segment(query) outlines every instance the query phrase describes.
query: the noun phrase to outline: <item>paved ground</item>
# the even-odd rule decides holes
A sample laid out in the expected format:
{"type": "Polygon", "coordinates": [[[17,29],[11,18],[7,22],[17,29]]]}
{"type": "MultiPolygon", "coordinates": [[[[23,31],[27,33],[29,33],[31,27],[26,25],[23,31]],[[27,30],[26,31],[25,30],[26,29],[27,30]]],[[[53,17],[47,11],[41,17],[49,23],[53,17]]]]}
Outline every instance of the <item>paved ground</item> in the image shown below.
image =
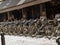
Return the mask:
{"type": "MultiPolygon", "coordinates": [[[[22,37],[18,36],[11,36],[5,35],[5,37],[6,45],[57,45],[56,40],[54,39],[50,39],[49,41],[49,39],[44,37],[42,38],[36,38],[28,37],[20,36],[22,37]]],[[[0,38],[0,45],[1,45],[1,36],[0,38]]]]}

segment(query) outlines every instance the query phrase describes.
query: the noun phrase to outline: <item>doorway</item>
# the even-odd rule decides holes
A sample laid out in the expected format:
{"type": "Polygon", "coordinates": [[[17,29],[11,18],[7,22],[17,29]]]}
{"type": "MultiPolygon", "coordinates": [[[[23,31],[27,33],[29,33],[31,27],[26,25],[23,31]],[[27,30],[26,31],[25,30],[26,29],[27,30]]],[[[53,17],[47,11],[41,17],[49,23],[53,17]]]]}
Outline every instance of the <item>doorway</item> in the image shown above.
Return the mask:
{"type": "Polygon", "coordinates": [[[49,3],[46,3],[46,11],[47,15],[46,15],[48,19],[52,19],[50,20],[54,19],[56,14],[60,13],[60,5],[59,7],[60,3],[59,5],[55,4],[52,4],[51,2],[47,2],[49,3]]]}

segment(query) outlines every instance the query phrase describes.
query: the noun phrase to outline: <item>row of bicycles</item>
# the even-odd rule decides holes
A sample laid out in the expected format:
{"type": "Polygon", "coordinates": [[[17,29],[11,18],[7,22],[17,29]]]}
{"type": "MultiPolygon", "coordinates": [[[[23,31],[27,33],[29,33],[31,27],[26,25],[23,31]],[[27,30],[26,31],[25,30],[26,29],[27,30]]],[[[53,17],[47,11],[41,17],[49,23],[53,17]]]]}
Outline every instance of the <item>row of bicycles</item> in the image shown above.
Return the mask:
{"type": "MultiPolygon", "coordinates": [[[[55,18],[54,20],[47,20],[47,18],[43,18],[41,19],[37,19],[33,20],[35,19],[26,20],[22,21],[20,20],[9,22],[0,22],[0,32],[2,32],[6,35],[20,35],[21,37],[21,35],[25,36],[38,37],[44,37],[45,36],[49,38],[50,37],[56,36],[54,37],[60,36],[60,22],[59,18],[55,18]]],[[[59,17],[59,16],[58,15],[58,17],[59,17]]]]}

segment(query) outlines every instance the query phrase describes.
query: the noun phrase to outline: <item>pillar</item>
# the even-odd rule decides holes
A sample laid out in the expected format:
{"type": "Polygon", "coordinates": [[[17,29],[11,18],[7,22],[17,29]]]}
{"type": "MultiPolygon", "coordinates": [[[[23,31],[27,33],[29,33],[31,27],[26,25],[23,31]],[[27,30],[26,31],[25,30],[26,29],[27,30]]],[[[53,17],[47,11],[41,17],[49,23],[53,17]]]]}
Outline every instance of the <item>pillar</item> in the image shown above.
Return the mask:
{"type": "Polygon", "coordinates": [[[10,16],[9,12],[7,12],[8,19],[9,21],[10,16]]]}

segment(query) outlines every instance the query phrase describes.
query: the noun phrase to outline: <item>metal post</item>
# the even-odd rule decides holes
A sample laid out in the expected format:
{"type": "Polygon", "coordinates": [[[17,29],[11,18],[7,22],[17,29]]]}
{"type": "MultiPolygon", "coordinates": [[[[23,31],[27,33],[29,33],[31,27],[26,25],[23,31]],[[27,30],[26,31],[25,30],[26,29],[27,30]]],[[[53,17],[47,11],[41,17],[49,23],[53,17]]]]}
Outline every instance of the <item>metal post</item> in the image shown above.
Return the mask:
{"type": "Polygon", "coordinates": [[[1,45],[5,45],[5,42],[4,33],[1,33],[1,45]]]}
{"type": "Polygon", "coordinates": [[[60,37],[57,39],[56,40],[57,44],[60,45],[60,37]]]}

